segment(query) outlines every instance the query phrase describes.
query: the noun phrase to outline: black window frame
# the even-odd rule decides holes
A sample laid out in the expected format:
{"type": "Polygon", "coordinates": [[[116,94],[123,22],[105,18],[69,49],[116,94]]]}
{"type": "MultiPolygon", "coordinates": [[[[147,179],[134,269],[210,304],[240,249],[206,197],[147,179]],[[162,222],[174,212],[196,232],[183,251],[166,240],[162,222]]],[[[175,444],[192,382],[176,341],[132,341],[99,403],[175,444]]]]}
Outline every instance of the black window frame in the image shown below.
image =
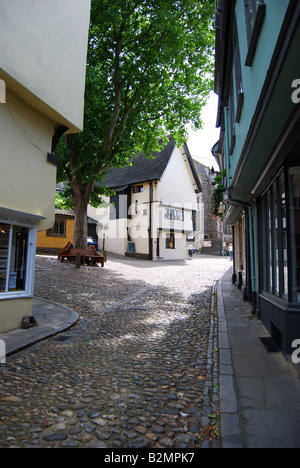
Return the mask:
{"type": "Polygon", "coordinates": [[[143,185],[136,185],[135,187],[134,185],[132,189],[133,193],[134,194],[141,193],[145,190],[144,189],[143,185]]]}
{"type": "Polygon", "coordinates": [[[171,229],[169,235],[169,237],[166,237],[166,249],[176,250],[175,249],[175,231],[171,229]]]}
{"type": "Polygon", "coordinates": [[[115,195],[111,195],[110,198],[109,219],[112,220],[127,219],[131,219],[132,215],[130,211],[131,199],[131,189],[127,187],[125,190],[116,191],[115,195]]]}
{"type": "Polygon", "coordinates": [[[290,274],[290,266],[289,262],[290,254],[289,247],[287,241],[289,233],[288,208],[288,197],[287,172],[284,170],[279,173],[259,200],[259,231],[260,245],[259,243],[260,257],[263,260],[261,264],[261,280],[260,289],[262,294],[268,294],[286,302],[291,301],[290,274]]]}
{"type": "Polygon", "coordinates": [[[184,210],[168,209],[166,209],[165,212],[165,219],[166,219],[174,221],[184,221],[184,210]]]}
{"type": "Polygon", "coordinates": [[[49,237],[56,237],[65,238],[66,236],[66,218],[60,217],[56,217],[54,225],[52,228],[47,230],[46,232],[46,236],[49,237]],[[63,229],[60,228],[62,227],[63,229]]]}
{"type": "Polygon", "coordinates": [[[246,22],[246,26],[248,45],[248,51],[245,63],[246,66],[251,67],[252,65],[258,43],[259,38],[264,20],[266,12],[266,5],[264,0],[259,0],[259,4],[256,0],[244,0],[244,5],[246,22]]]}
{"type": "Polygon", "coordinates": [[[229,155],[232,155],[235,144],[236,139],[235,124],[234,106],[233,87],[233,78],[231,78],[230,92],[229,97],[229,101],[228,120],[230,137],[229,148],[229,155]]]}

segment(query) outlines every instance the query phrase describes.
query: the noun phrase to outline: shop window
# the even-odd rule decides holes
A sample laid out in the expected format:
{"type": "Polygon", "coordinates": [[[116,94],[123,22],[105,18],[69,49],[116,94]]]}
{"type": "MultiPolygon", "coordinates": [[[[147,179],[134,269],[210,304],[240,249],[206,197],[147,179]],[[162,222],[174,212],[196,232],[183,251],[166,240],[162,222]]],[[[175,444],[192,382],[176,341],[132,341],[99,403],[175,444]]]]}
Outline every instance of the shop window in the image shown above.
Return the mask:
{"type": "Polygon", "coordinates": [[[253,61],[258,42],[264,19],[266,10],[266,6],[263,0],[244,0],[246,21],[246,27],[248,43],[248,53],[246,59],[245,66],[251,66],[253,61]]]}
{"type": "Polygon", "coordinates": [[[285,174],[283,173],[274,181],[260,201],[260,237],[261,241],[260,248],[262,261],[262,290],[273,295],[285,300],[300,301],[300,168],[290,168],[288,171],[288,184],[286,183],[285,174]],[[288,206],[290,215],[288,217],[288,206]],[[289,186],[289,191],[285,188],[289,186]]]}
{"type": "Polygon", "coordinates": [[[292,294],[292,300],[295,301],[300,302],[300,167],[294,167],[289,169],[289,180],[290,194],[289,198],[290,206],[290,213],[291,225],[290,229],[291,247],[291,272],[292,294]]]}
{"type": "Polygon", "coordinates": [[[18,296],[20,292],[30,292],[31,284],[30,280],[28,280],[29,263],[28,258],[30,239],[32,229],[25,227],[17,226],[9,224],[0,223],[0,295],[13,295],[17,293],[18,296]]]}
{"type": "Polygon", "coordinates": [[[287,242],[287,226],[286,199],[284,175],[283,173],[271,186],[265,195],[262,202],[262,226],[267,222],[267,228],[264,234],[262,231],[262,250],[265,254],[263,265],[263,290],[282,299],[288,300],[288,265],[287,242]]]}
{"type": "Polygon", "coordinates": [[[171,230],[169,235],[170,236],[166,238],[166,249],[175,249],[175,235],[174,231],[171,230]]]}

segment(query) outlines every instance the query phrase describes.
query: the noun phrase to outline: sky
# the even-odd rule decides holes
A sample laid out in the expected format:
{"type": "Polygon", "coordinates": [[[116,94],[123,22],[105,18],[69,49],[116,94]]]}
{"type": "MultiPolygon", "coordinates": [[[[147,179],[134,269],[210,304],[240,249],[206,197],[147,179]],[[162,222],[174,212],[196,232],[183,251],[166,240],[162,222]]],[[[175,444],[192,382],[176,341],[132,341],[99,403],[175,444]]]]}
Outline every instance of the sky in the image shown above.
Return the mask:
{"type": "Polygon", "coordinates": [[[196,132],[190,131],[189,134],[190,137],[187,143],[188,147],[193,158],[199,161],[203,164],[209,167],[213,166],[215,170],[219,170],[218,166],[211,152],[211,149],[219,139],[220,135],[220,129],[216,128],[217,113],[218,105],[218,96],[213,92],[211,92],[206,106],[202,111],[202,115],[201,115],[204,125],[203,129],[196,132]]]}

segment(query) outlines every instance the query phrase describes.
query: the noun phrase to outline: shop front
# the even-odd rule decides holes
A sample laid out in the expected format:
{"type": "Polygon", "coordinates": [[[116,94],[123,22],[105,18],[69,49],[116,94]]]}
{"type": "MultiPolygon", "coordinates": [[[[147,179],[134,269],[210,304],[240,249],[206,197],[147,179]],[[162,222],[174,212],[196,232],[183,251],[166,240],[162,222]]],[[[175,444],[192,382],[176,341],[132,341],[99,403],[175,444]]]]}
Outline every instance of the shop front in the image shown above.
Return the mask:
{"type": "Polygon", "coordinates": [[[27,314],[31,314],[32,308],[36,240],[37,226],[38,221],[45,218],[34,215],[1,208],[0,209],[0,330],[2,333],[20,326],[22,317],[27,314]]]}
{"type": "Polygon", "coordinates": [[[284,353],[290,354],[293,341],[300,338],[300,166],[286,166],[276,176],[259,199],[257,204],[258,212],[258,255],[260,260],[259,265],[259,312],[261,320],[284,353]]]}

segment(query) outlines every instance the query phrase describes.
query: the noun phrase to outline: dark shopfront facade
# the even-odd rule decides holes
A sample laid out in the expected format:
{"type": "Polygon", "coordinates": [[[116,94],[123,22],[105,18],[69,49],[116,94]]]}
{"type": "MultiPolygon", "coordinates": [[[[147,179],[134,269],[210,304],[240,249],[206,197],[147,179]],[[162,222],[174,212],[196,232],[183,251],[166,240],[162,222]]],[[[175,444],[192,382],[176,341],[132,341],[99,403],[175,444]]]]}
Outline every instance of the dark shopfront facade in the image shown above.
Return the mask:
{"type": "Polygon", "coordinates": [[[287,165],[281,169],[257,202],[257,241],[259,298],[258,305],[259,317],[262,321],[276,342],[285,354],[291,354],[293,341],[300,338],[300,165],[287,165]]]}
{"type": "Polygon", "coordinates": [[[215,91],[219,97],[217,125],[220,129],[220,141],[212,148],[222,170],[227,169],[223,182],[228,191],[227,208],[225,214],[225,223],[233,228],[234,257],[233,268],[233,279],[244,292],[244,298],[253,302],[253,310],[277,343],[284,354],[293,354],[293,342],[300,339],[300,67],[299,54],[300,32],[300,0],[284,0],[277,2],[270,0],[249,1],[245,0],[216,0],[216,48],[215,91]]]}

